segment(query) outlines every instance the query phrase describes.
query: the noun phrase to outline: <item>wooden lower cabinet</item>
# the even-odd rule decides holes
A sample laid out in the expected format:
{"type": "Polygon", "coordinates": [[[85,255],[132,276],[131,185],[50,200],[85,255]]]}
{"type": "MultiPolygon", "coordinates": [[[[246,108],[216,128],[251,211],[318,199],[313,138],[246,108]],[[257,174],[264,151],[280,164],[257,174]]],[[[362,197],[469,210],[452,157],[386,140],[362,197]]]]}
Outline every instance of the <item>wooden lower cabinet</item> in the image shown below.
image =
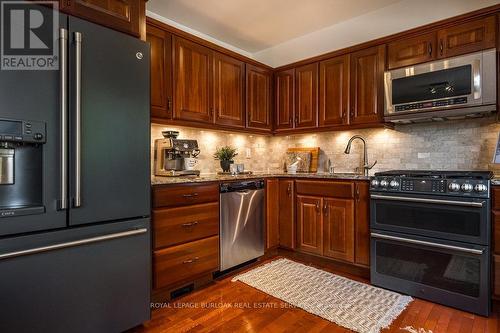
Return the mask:
{"type": "Polygon", "coordinates": [[[369,187],[369,183],[365,181],[356,181],[355,186],[355,258],[354,262],[359,265],[368,266],[370,265],[370,206],[369,187]]]}
{"type": "Polygon", "coordinates": [[[196,284],[201,278],[211,280],[211,273],[219,270],[219,199],[218,182],[209,183],[179,184],[153,186],[153,203],[152,220],[153,242],[153,283],[155,299],[159,301],[168,300],[172,291],[189,284],[196,284]]]}
{"type": "Polygon", "coordinates": [[[290,180],[280,179],[279,182],[279,246],[284,248],[295,249],[296,243],[295,211],[295,184],[294,180],[290,180]]]}
{"type": "Polygon", "coordinates": [[[153,256],[154,278],[154,288],[160,288],[165,287],[180,282],[194,278],[203,274],[218,270],[219,264],[219,236],[214,236],[208,238],[164,249],[155,251],[153,256]]]}
{"type": "Polygon", "coordinates": [[[354,262],[354,251],[355,253],[354,243],[355,239],[354,234],[355,233],[354,226],[354,201],[350,199],[337,199],[323,198],[323,255],[325,256],[350,262],[354,262]]]}
{"type": "Polygon", "coordinates": [[[266,182],[266,249],[274,248],[278,246],[279,242],[279,218],[280,214],[279,209],[279,179],[268,179],[266,182]]]}
{"type": "Polygon", "coordinates": [[[322,254],[323,251],[322,246],[322,214],[321,212],[322,198],[301,196],[297,196],[297,247],[300,251],[317,254],[322,254]]]}

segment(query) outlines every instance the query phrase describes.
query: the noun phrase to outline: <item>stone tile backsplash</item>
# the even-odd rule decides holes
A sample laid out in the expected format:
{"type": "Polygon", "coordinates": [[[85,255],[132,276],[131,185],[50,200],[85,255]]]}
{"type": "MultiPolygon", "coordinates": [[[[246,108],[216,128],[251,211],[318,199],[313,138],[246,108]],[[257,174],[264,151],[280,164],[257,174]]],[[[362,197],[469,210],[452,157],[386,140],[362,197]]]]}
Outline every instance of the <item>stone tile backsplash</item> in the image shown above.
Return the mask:
{"type": "Polygon", "coordinates": [[[336,172],[352,172],[357,167],[361,167],[363,155],[362,143],[358,140],[354,141],[349,156],[343,153],[350,136],[359,134],[367,140],[369,162],[379,161],[369,174],[379,171],[393,169],[475,170],[487,168],[492,159],[500,128],[496,115],[485,118],[404,125],[396,125],[395,129],[364,129],[358,130],[272,137],[249,134],[195,129],[195,128],[152,125],[151,130],[153,149],[155,139],[163,137],[160,132],[167,129],[180,131],[180,138],[197,139],[201,150],[198,167],[202,173],[215,173],[220,170],[219,162],[213,159],[212,155],[217,147],[228,145],[237,147],[239,154],[235,159],[235,163],[244,163],[246,169],[256,172],[273,172],[282,170],[286,150],[290,147],[321,147],[319,171],[325,171],[328,159],[332,162],[336,172]]]}

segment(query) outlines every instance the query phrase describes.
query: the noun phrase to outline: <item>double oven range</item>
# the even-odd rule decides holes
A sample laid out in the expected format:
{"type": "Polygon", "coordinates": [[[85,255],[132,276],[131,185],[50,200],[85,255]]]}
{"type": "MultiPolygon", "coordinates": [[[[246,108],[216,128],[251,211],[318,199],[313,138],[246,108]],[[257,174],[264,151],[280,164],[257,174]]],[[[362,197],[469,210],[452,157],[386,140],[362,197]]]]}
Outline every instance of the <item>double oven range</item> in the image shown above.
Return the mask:
{"type": "Polygon", "coordinates": [[[371,271],[371,284],[486,316],[490,313],[490,240],[491,236],[490,205],[490,172],[440,171],[395,171],[377,173],[371,178],[370,187],[371,271]]]}

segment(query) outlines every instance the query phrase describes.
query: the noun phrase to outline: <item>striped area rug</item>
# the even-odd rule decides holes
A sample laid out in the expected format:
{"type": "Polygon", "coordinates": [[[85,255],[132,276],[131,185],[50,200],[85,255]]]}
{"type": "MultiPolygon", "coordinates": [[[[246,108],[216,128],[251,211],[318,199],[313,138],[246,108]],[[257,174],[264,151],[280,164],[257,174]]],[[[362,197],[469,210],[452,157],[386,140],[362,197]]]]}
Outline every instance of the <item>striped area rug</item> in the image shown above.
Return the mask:
{"type": "Polygon", "coordinates": [[[240,281],[308,312],[319,316],[336,324],[360,333],[375,333],[389,326],[413,299],[411,297],[375,287],[286,259],[279,259],[258,267],[245,273],[235,276],[232,281],[240,281]]]}

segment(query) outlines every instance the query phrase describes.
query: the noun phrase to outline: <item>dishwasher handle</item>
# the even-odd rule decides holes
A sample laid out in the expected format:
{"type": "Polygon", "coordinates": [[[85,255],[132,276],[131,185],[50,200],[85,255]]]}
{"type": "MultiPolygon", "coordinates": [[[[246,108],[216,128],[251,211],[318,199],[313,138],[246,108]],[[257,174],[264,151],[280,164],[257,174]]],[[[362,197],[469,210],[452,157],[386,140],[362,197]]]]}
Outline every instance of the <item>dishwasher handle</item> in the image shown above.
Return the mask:
{"type": "Polygon", "coordinates": [[[222,183],[220,186],[220,193],[227,193],[231,192],[246,193],[252,190],[260,190],[265,188],[265,183],[263,179],[258,179],[260,180],[252,180],[236,182],[232,182],[222,183]]]}

